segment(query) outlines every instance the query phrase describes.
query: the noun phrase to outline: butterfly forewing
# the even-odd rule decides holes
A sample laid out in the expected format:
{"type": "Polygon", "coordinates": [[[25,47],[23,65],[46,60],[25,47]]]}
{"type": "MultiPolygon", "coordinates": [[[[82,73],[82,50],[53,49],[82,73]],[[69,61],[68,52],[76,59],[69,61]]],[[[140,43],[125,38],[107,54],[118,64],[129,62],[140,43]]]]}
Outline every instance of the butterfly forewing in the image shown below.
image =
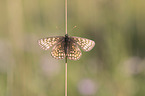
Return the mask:
{"type": "Polygon", "coordinates": [[[74,42],[70,41],[70,43],[68,45],[67,51],[67,55],[68,59],[72,60],[76,60],[80,59],[80,58],[82,54],[80,48],[79,50],[78,44],[77,46],[74,42]]]}
{"type": "Polygon", "coordinates": [[[95,46],[95,42],[91,40],[85,38],[77,37],[71,36],[73,37],[69,37],[77,44],[85,51],[89,51],[95,46]]]}
{"type": "Polygon", "coordinates": [[[65,56],[64,45],[64,41],[62,41],[60,42],[54,46],[51,52],[52,57],[54,57],[56,59],[63,59],[65,56]]]}
{"type": "Polygon", "coordinates": [[[51,37],[43,38],[38,40],[38,43],[42,49],[47,50],[49,49],[54,45],[61,41],[64,37],[62,36],[59,36],[55,37],[51,37]]]}

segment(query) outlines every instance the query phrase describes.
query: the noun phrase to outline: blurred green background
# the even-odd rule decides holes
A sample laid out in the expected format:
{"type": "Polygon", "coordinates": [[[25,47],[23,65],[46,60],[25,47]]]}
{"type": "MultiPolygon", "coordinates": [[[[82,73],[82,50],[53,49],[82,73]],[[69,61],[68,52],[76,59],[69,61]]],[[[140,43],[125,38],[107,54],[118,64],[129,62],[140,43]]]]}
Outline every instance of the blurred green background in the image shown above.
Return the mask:
{"type": "MultiPolygon", "coordinates": [[[[145,0],[68,0],[68,34],[72,36],[77,36],[86,38],[94,40],[96,43],[94,49],[89,52],[82,52],[83,54],[79,61],[74,61],[68,60],[68,96],[145,96],[145,0]],[[77,26],[77,28],[73,29],[74,26],[77,26]]],[[[64,96],[64,60],[57,60],[52,58],[50,54],[51,50],[45,51],[40,49],[37,43],[37,40],[44,37],[63,35],[63,37],[65,33],[64,14],[64,0],[0,0],[0,96],[64,96]]]]}

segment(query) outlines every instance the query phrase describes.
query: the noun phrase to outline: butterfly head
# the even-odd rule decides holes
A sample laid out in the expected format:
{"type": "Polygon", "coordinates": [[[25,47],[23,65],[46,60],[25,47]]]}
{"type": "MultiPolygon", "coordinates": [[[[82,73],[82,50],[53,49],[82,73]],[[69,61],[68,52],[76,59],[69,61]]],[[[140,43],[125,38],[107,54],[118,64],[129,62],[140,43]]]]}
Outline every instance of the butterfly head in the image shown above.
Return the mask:
{"type": "Polygon", "coordinates": [[[68,34],[65,34],[65,38],[68,38],[68,34]]]}
{"type": "Polygon", "coordinates": [[[68,34],[66,34],[65,37],[65,38],[66,43],[69,39],[68,34]]]}

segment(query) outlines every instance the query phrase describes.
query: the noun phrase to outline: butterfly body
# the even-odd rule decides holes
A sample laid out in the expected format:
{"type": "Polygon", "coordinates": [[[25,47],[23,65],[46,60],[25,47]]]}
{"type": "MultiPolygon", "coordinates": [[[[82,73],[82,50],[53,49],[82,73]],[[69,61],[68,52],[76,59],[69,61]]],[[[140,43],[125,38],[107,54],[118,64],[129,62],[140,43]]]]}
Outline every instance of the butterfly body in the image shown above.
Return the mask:
{"type": "Polygon", "coordinates": [[[67,33],[65,36],[61,36],[51,37],[43,38],[39,40],[38,39],[38,43],[42,49],[47,50],[51,48],[52,47],[53,47],[51,53],[52,57],[54,57],[56,59],[64,59],[65,57],[71,60],[76,60],[80,59],[80,58],[82,54],[80,48],[85,51],[89,51],[94,47],[95,43],[94,41],[84,38],[72,36],[68,36],[67,33]]]}
{"type": "Polygon", "coordinates": [[[64,46],[65,54],[67,54],[67,48],[70,42],[69,39],[68,35],[66,33],[64,40],[65,38],[64,44],[65,42],[64,46]]]}

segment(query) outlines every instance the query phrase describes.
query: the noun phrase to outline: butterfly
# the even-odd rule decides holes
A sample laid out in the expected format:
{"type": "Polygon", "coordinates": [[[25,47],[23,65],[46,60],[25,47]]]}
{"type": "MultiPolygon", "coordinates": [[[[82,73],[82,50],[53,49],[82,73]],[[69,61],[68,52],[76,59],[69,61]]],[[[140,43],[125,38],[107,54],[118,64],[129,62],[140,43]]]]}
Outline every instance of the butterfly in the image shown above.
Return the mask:
{"type": "Polygon", "coordinates": [[[80,48],[84,51],[89,51],[95,46],[95,42],[91,40],[84,38],[72,36],[68,36],[68,34],[64,35],[66,36],[59,36],[51,37],[43,38],[38,40],[38,43],[41,48],[45,50],[49,50],[52,46],[53,47],[51,52],[51,56],[55,58],[56,59],[64,59],[65,57],[71,60],[79,60],[82,54],[80,48]]]}

